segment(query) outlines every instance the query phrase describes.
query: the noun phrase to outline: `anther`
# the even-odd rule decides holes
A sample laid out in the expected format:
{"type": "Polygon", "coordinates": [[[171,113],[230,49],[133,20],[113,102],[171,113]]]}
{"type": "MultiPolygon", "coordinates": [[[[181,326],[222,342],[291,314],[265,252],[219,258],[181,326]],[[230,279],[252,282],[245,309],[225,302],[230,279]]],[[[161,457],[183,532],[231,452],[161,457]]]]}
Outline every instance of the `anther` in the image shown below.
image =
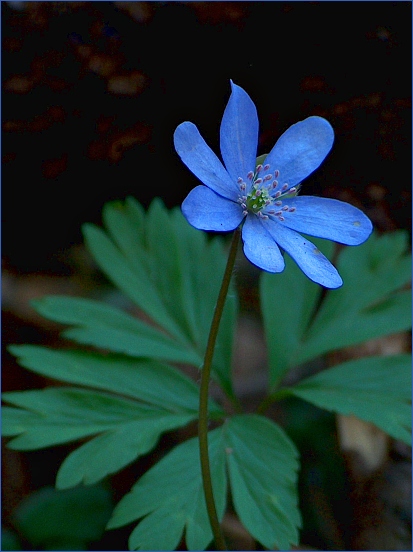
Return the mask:
{"type": "Polygon", "coordinates": [[[276,201],[275,204],[277,206],[281,206],[282,205],[282,201],[276,201]]]}
{"type": "Polygon", "coordinates": [[[294,212],[296,209],[296,207],[291,207],[290,209],[289,207],[289,212],[294,212]]]}
{"type": "Polygon", "coordinates": [[[278,186],[278,181],[276,180],[275,179],[272,183],[273,190],[274,189],[278,186]]]}
{"type": "Polygon", "coordinates": [[[262,178],[258,178],[255,180],[255,184],[258,185],[262,184],[263,180],[262,178]]]}
{"type": "Polygon", "coordinates": [[[253,171],[249,171],[247,175],[247,177],[249,180],[253,180],[252,179],[254,175],[253,171]]]}
{"type": "Polygon", "coordinates": [[[239,184],[243,182],[243,181],[242,177],[238,177],[237,179],[237,183],[239,184]]]}
{"type": "Polygon", "coordinates": [[[276,179],[277,179],[280,173],[279,174],[279,170],[275,170],[274,177],[276,179]]]}
{"type": "Polygon", "coordinates": [[[281,191],[277,191],[274,196],[275,199],[279,198],[281,195],[281,191]]]}
{"type": "Polygon", "coordinates": [[[258,164],[260,165],[257,165],[256,169],[256,173],[262,172],[261,171],[263,168],[262,164],[258,164]]]}
{"type": "Polygon", "coordinates": [[[264,170],[267,171],[269,170],[270,166],[271,165],[267,164],[264,166],[264,170]]]}
{"type": "Polygon", "coordinates": [[[289,209],[290,208],[286,205],[282,207],[283,212],[284,211],[288,211],[289,209]]]}
{"type": "Polygon", "coordinates": [[[267,174],[264,178],[264,179],[262,180],[267,181],[272,179],[272,175],[271,174],[267,174]]]}
{"type": "Polygon", "coordinates": [[[285,221],[284,217],[280,216],[278,217],[280,221],[285,221]]]}
{"type": "Polygon", "coordinates": [[[289,185],[286,183],[282,186],[282,187],[281,191],[285,191],[287,190],[289,185]]]}

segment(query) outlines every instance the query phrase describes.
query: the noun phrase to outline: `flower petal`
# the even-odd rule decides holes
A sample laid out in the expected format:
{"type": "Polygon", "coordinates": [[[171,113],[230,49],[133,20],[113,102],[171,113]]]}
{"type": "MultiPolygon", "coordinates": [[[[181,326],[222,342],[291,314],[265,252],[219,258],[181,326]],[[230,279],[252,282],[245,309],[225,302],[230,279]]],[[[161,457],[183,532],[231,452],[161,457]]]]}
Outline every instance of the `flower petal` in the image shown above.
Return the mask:
{"type": "Polygon", "coordinates": [[[174,134],[174,142],[175,148],[182,160],[191,171],[207,186],[212,190],[224,197],[236,201],[239,194],[239,189],[236,182],[232,180],[229,174],[213,151],[209,147],[201,136],[196,126],[192,123],[188,122],[184,122],[177,127],[174,134]]]}
{"type": "Polygon", "coordinates": [[[297,209],[292,213],[286,212],[284,216],[285,220],[282,224],[288,228],[314,236],[327,239],[348,245],[358,245],[366,241],[372,231],[372,224],[369,218],[359,209],[347,203],[334,199],[309,196],[298,196],[284,201],[290,207],[294,207],[297,209]]]}
{"type": "Polygon", "coordinates": [[[291,126],[278,140],[273,148],[265,159],[265,163],[270,164],[272,173],[277,169],[279,173],[278,181],[282,184],[287,183],[291,186],[297,185],[317,168],[325,158],[332,146],[334,139],[334,133],[332,127],[325,119],[316,116],[312,116],[291,126]]]}
{"type": "Polygon", "coordinates": [[[242,236],[244,243],[244,254],[251,262],[260,268],[269,272],[277,273],[283,271],[285,266],[284,260],[279,248],[274,240],[267,231],[262,221],[255,215],[249,215],[244,224],[242,231],[242,236]]]}
{"type": "Polygon", "coordinates": [[[220,144],[222,157],[229,173],[236,183],[238,177],[245,179],[249,171],[254,171],[257,151],[258,137],[258,118],[256,108],[248,94],[240,87],[236,85],[231,81],[232,92],[224,113],[221,124],[220,133],[220,144]]]}
{"type": "Polygon", "coordinates": [[[235,229],[241,222],[244,216],[243,211],[240,205],[224,198],[214,192],[205,186],[200,185],[193,189],[188,195],[182,204],[182,211],[185,217],[191,225],[198,229],[214,231],[230,231],[235,229]]]}
{"type": "Polygon", "coordinates": [[[268,229],[274,239],[279,245],[283,249],[291,256],[303,272],[313,281],[327,288],[337,288],[341,286],[343,282],[340,276],[335,268],[323,254],[308,240],[296,232],[284,226],[280,223],[274,220],[268,219],[268,229]]]}

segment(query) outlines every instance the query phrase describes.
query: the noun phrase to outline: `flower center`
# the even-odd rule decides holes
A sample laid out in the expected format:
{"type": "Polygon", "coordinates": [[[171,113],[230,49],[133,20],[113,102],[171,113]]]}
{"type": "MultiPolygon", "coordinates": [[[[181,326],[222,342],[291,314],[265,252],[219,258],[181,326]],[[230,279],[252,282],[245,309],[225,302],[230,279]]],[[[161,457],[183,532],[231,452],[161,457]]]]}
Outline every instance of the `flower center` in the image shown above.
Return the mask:
{"type": "Polygon", "coordinates": [[[255,214],[261,211],[263,207],[269,204],[268,201],[271,202],[271,198],[267,189],[260,189],[255,183],[251,190],[247,195],[246,204],[247,209],[255,214]]]}
{"type": "Polygon", "coordinates": [[[298,194],[300,186],[291,187],[286,183],[281,185],[278,180],[280,174],[278,170],[271,173],[269,164],[264,165],[258,164],[254,173],[250,171],[247,176],[247,180],[251,181],[250,187],[240,176],[238,179],[238,184],[242,195],[240,195],[238,201],[244,210],[244,215],[251,213],[268,220],[269,216],[278,218],[279,221],[284,221],[286,213],[291,213],[295,211],[296,207],[290,207],[283,202],[287,199],[295,196],[298,194]],[[249,189],[249,191],[245,193],[249,189]]]}

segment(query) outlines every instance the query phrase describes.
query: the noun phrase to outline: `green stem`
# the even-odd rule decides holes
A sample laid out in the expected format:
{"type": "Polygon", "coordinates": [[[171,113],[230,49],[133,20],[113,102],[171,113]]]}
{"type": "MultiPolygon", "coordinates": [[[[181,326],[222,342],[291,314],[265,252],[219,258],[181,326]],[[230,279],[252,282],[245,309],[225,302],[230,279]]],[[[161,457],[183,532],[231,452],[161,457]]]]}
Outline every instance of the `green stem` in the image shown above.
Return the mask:
{"type": "Polygon", "coordinates": [[[220,322],[231,278],[241,231],[238,227],[234,233],[227,262],[210,329],[201,375],[199,409],[199,419],[198,430],[200,457],[203,486],[207,509],[208,514],[216,545],[219,550],[227,550],[225,542],[217,515],[213,492],[209,458],[208,441],[208,396],[210,376],[212,361],[220,322]]]}

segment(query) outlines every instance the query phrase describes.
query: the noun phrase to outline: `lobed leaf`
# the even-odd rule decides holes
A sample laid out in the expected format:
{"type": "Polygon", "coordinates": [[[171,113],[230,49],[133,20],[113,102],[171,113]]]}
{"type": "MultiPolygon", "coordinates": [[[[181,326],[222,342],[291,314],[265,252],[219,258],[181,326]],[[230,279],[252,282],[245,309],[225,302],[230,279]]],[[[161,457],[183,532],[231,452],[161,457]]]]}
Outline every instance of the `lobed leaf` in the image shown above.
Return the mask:
{"type": "MultiPolygon", "coordinates": [[[[131,490],[117,505],[107,528],[119,527],[140,518],[144,517],[131,534],[129,544],[130,550],[173,550],[177,547],[186,527],[186,541],[189,550],[204,550],[213,537],[207,515],[203,491],[200,467],[198,438],[193,438],[177,446],[141,477],[131,490]]],[[[209,444],[211,468],[214,492],[219,520],[223,516],[226,500],[225,451],[221,427],[209,433],[209,444]]]]}
{"type": "MultiPolygon", "coordinates": [[[[8,392],[2,394],[2,400],[36,415],[29,417],[20,416],[14,409],[9,409],[8,414],[10,421],[9,427],[3,425],[6,429],[6,434],[11,435],[11,427],[15,427],[13,434],[20,435],[9,443],[11,448],[27,450],[55,445],[117,428],[122,424],[140,421],[149,421],[160,416],[168,417],[169,411],[162,410],[127,399],[105,393],[69,387],[55,388],[50,387],[43,390],[8,392]]],[[[186,422],[193,418],[193,414],[182,417],[186,422]]]]}
{"type": "MultiPolygon", "coordinates": [[[[213,484],[219,520],[224,515],[226,496],[226,480],[225,463],[228,468],[234,505],[241,521],[251,534],[265,546],[286,549],[298,541],[299,512],[297,506],[297,452],[293,444],[276,424],[257,415],[239,415],[229,419],[223,426],[209,432],[209,446],[213,484]]],[[[132,490],[118,503],[107,528],[116,528],[140,519],[139,523],[130,536],[129,546],[131,550],[172,550],[177,547],[186,529],[186,542],[188,550],[204,550],[210,542],[212,537],[204,499],[200,469],[198,441],[197,437],[177,446],[137,481],[132,490]]]]}
{"type": "Polygon", "coordinates": [[[411,327],[411,290],[395,292],[381,301],[362,308],[363,300],[360,305],[352,309],[348,302],[348,309],[344,305],[345,297],[338,298],[339,303],[332,307],[332,302],[327,299],[309,332],[307,338],[297,356],[297,362],[301,363],[331,351],[355,345],[373,339],[407,330],[411,327]]]}
{"type": "Polygon", "coordinates": [[[113,429],[99,435],[78,448],[67,456],[57,473],[56,486],[59,490],[74,487],[79,484],[90,485],[96,483],[108,475],[118,472],[136,459],[152,450],[156,445],[162,433],[187,425],[191,421],[195,419],[194,415],[186,414],[172,415],[158,410],[148,417],[119,424],[113,429]]]}
{"type": "Polygon", "coordinates": [[[407,254],[407,234],[401,231],[380,236],[373,234],[367,242],[355,248],[351,247],[343,249],[338,259],[338,268],[345,284],[337,290],[329,291],[304,339],[296,361],[301,363],[327,352],[354,345],[375,338],[410,329],[412,324],[411,311],[411,290],[400,290],[411,282],[411,255],[407,254]]]}
{"type": "MultiPolygon", "coordinates": [[[[178,370],[166,364],[144,359],[133,359],[120,355],[103,355],[91,352],[67,350],[54,350],[39,346],[27,345],[19,345],[9,347],[10,352],[15,355],[22,366],[41,375],[69,383],[90,387],[119,394],[160,407],[173,413],[198,412],[199,391],[198,386],[188,377],[178,370]]],[[[213,400],[209,402],[212,416],[222,415],[222,410],[213,400]]]]}
{"type": "Polygon", "coordinates": [[[394,438],[411,445],[411,393],[412,385],[411,356],[406,354],[390,356],[367,357],[349,361],[321,372],[303,380],[295,386],[288,388],[288,392],[324,409],[346,415],[351,414],[363,420],[373,423],[394,438]]]}
{"type": "Polygon", "coordinates": [[[83,344],[91,345],[118,353],[122,353],[134,357],[145,357],[157,359],[199,365],[203,359],[194,351],[185,347],[162,332],[119,309],[99,301],[89,299],[60,296],[49,296],[31,302],[38,313],[47,318],[61,323],[73,325],[73,327],[63,332],[63,336],[83,344]]]}
{"type": "Polygon", "coordinates": [[[157,323],[183,344],[187,343],[187,340],[177,324],[169,315],[156,289],[146,274],[142,265],[139,271],[126,259],[102,229],[86,223],[83,227],[83,231],[86,244],[101,269],[110,280],[157,323]]]}
{"type": "MultiPolygon", "coordinates": [[[[268,351],[270,376],[270,389],[274,389],[280,382],[287,371],[297,364],[297,358],[308,328],[321,294],[322,288],[305,276],[290,256],[285,256],[286,269],[280,274],[271,274],[263,271],[260,278],[260,293],[261,307],[268,351]]],[[[320,249],[327,258],[331,259],[333,248],[333,243],[311,237],[312,242],[320,249]]]]}
{"type": "MultiPolygon", "coordinates": [[[[327,291],[320,304],[321,288],[307,279],[290,259],[286,257],[286,268],[283,273],[274,275],[263,272],[260,282],[261,305],[268,349],[270,373],[270,386],[273,391],[290,368],[313,359],[330,351],[358,344],[371,339],[411,329],[411,291],[405,288],[411,282],[411,257],[408,253],[407,233],[399,231],[381,236],[374,234],[361,246],[343,248],[338,257],[337,265],[345,284],[341,288],[327,291]]],[[[331,258],[332,249],[326,250],[327,241],[310,238],[327,257],[331,258]]]]}
{"type": "Polygon", "coordinates": [[[228,421],[226,431],[227,458],[232,495],[235,509],[242,523],[252,536],[268,549],[288,550],[298,542],[298,532],[301,522],[298,506],[297,486],[298,453],[293,443],[279,426],[266,418],[256,415],[235,416],[228,421]]]}
{"type": "MultiPolygon", "coordinates": [[[[159,350],[151,339],[134,346],[125,334],[112,337],[101,326],[93,331],[86,331],[84,327],[66,331],[65,336],[81,342],[101,346],[113,350],[117,342],[126,354],[149,351],[151,357],[172,361],[186,362],[199,366],[203,357],[216,300],[225,266],[226,259],[221,245],[216,238],[208,243],[204,234],[190,227],[178,209],[168,212],[160,200],[154,200],[145,216],[137,202],[130,197],[124,203],[116,202],[105,205],[103,217],[107,232],[92,225],[85,225],[84,230],[86,243],[96,261],[107,277],[175,341],[175,348],[164,338],[159,350]],[[165,351],[166,344],[170,348],[165,351]]],[[[221,325],[212,369],[215,376],[229,395],[233,395],[230,375],[231,359],[237,300],[233,291],[224,312],[225,324],[221,325]]],[[[144,332],[143,339],[148,337],[144,332]]]]}
{"type": "Polygon", "coordinates": [[[183,426],[196,418],[196,413],[171,415],[168,411],[104,393],[74,388],[49,388],[39,391],[10,392],[2,394],[5,401],[20,408],[5,407],[6,418],[3,422],[3,433],[8,436],[18,435],[8,443],[9,447],[18,450],[32,450],[69,442],[82,438],[99,435],[70,454],[62,464],[57,477],[57,486],[62,489],[75,486],[80,483],[93,484],[110,474],[118,471],[153,448],[163,432],[183,426]]]}

